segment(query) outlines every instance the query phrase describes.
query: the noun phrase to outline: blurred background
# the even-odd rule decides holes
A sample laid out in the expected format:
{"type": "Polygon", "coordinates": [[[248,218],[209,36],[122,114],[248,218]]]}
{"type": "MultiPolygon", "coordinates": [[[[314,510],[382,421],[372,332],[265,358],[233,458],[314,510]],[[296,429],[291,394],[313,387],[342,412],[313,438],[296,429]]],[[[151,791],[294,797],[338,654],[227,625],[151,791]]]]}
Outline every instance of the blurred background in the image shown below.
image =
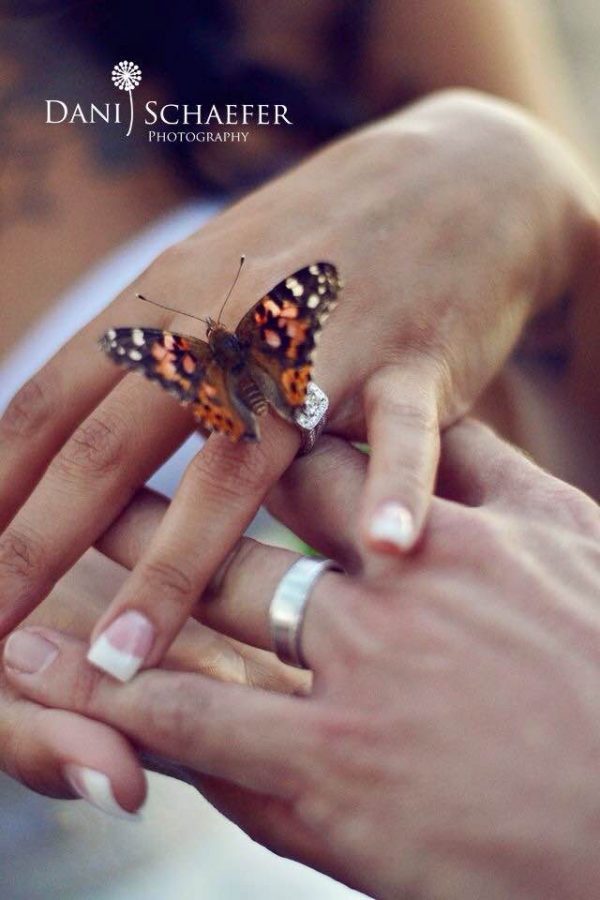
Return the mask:
{"type": "MultiPolygon", "coordinates": [[[[355,126],[446,85],[467,84],[517,99],[569,135],[594,162],[600,145],[600,9],[590,0],[553,0],[547,4],[426,0],[252,2],[132,2],[58,3],[32,1],[0,4],[0,268],[4,286],[0,309],[0,409],[18,387],[63,341],[125,286],[165,247],[195,230],[223,204],[296,161],[313,148],[355,126]],[[162,102],[286,103],[295,125],[291,129],[252,129],[247,145],[148,144],[138,120],[130,143],[116,126],[47,126],[43,121],[43,98],[60,97],[71,103],[112,102],[117,98],[107,72],[122,58],[138,62],[144,75],[135,102],[158,96],[162,102]]],[[[108,900],[275,897],[290,900],[352,896],[353,892],[259,848],[213,810],[192,788],[152,773],[149,799],[140,823],[111,821],[82,803],[55,802],[35,795],[0,774],[0,897],[4,900],[108,900]]],[[[185,447],[153,483],[168,492],[193,448],[185,447]]],[[[254,526],[257,536],[277,543],[292,540],[263,516],[254,526]]]]}

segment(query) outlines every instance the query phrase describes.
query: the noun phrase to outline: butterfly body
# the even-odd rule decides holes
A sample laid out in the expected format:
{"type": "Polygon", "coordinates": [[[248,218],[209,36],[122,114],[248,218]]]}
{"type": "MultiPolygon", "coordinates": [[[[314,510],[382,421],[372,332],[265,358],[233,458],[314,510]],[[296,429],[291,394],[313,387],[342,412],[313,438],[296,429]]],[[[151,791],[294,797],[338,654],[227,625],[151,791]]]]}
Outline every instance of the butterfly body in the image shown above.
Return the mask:
{"type": "Polygon", "coordinates": [[[210,318],[207,323],[206,341],[157,329],[133,328],[110,329],[101,339],[100,345],[114,361],[140,372],[174,394],[183,404],[191,404],[197,421],[203,430],[225,433],[232,441],[261,439],[258,418],[266,413],[270,404],[283,418],[293,423],[297,411],[303,408],[311,375],[317,337],[327,315],[335,304],[341,285],[336,268],[328,263],[316,263],[299,271],[276,286],[245,314],[234,332],[210,318]]]}
{"type": "Polygon", "coordinates": [[[221,325],[213,324],[209,319],[209,325],[207,329],[207,340],[214,359],[219,361],[223,367],[234,371],[243,369],[247,361],[248,347],[240,341],[238,337],[221,325]]]}

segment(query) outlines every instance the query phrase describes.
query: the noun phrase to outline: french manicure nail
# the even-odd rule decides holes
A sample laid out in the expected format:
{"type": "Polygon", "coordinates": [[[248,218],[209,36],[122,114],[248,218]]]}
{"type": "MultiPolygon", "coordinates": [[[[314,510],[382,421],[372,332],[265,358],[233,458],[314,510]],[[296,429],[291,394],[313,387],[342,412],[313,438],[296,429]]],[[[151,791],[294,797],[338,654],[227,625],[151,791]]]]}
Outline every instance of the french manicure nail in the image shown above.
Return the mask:
{"type": "Polygon", "coordinates": [[[402,550],[410,549],[414,541],[414,524],[412,516],[409,510],[397,502],[389,501],[379,506],[371,520],[369,530],[369,537],[372,542],[390,544],[402,550]]]}
{"type": "Polygon", "coordinates": [[[122,682],[128,682],[139,670],[151,648],[154,638],[154,627],[144,615],[134,610],[129,610],[114,620],[92,645],[87,656],[88,662],[122,682]]]}
{"type": "Polygon", "coordinates": [[[75,793],[96,808],[109,815],[123,819],[136,820],[141,817],[137,814],[128,812],[120,806],[114,795],[110,781],[106,774],[94,769],[74,764],[67,764],[64,769],[64,776],[75,793]]]}
{"type": "Polygon", "coordinates": [[[23,673],[31,674],[42,671],[55,659],[59,651],[57,646],[36,632],[24,628],[11,634],[6,643],[4,650],[4,659],[5,665],[23,673]]]}

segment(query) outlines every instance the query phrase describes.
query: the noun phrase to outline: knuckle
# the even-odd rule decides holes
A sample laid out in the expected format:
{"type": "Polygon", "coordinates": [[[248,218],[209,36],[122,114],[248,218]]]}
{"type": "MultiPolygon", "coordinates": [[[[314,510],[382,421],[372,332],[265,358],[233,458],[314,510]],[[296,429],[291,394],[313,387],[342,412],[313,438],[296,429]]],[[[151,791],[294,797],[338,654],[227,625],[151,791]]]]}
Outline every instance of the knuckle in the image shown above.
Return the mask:
{"type": "Polygon", "coordinates": [[[427,471],[420,468],[407,468],[402,473],[401,477],[402,493],[405,498],[412,498],[415,503],[420,506],[422,502],[421,498],[430,494],[432,489],[430,477],[427,471]]]}
{"type": "Polygon", "coordinates": [[[444,504],[440,505],[434,504],[429,512],[426,524],[427,541],[434,547],[438,542],[447,543],[449,539],[453,539],[457,533],[463,534],[463,524],[472,514],[472,508],[463,506],[459,507],[452,504],[444,504]]]}
{"type": "Polygon", "coordinates": [[[247,495],[264,494],[268,486],[269,468],[269,459],[267,453],[259,442],[251,446],[233,445],[221,440],[209,439],[200,452],[195,456],[190,464],[192,473],[202,488],[218,494],[233,498],[237,498],[247,495]]]}
{"type": "Polygon", "coordinates": [[[380,412],[387,417],[402,421],[403,427],[420,432],[432,433],[438,430],[437,414],[434,407],[423,402],[417,401],[404,401],[397,397],[386,395],[379,402],[380,412]]]}
{"type": "Polygon", "coordinates": [[[472,552],[479,556],[483,553],[490,553],[499,549],[504,544],[504,532],[499,517],[481,508],[469,510],[462,518],[461,529],[461,535],[464,547],[470,547],[472,552]]]}
{"type": "Polygon", "coordinates": [[[38,373],[25,384],[15,395],[9,404],[0,421],[2,430],[5,434],[23,438],[29,438],[41,430],[54,416],[57,406],[52,385],[52,378],[47,374],[38,373]]]}
{"type": "Polygon", "coordinates": [[[584,533],[594,535],[600,535],[600,509],[596,503],[582,492],[568,484],[546,475],[539,486],[538,495],[544,512],[547,512],[566,524],[584,533]]]}
{"type": "Polygon", "coordinates": [[[507,541],[506,526],[499,515],[483,507],[461,507],[459,511],[450,507],[446,509],[437,508],[428,525],[428,536],[430,543],[430,550],[436,560],[446,559],[455,564],[457,563],[457,534],[460,534],[461,558],[470,563],[504,555],[507,541]]]}
{"type": "Polygon", "coordinates": [[[343,576],[330,573],[330,579],[338,578],[338,583],[344,590],[344,605],[345,615],[340,616],[339,592],[322,587],[320,593],[315,593],[307,605],[304,629],[312,625],[313,656],[317,660],[327,658],[331,672],[335,669],[344,677],[353,671],[372,668],[383,655],[390,632],[390,604],[386,602],[385,592],[372,588],[367,596],[365,586],[359,582],[353,583],[343,576]]]}
{"type": "Polygon", "coordinates": [[[16,580],[31,586],[44,582],[50,581],[50,569],[48,557],[41,539],[30,532],[10,526],[0,537],[0,582],[7,580],[16,580]]]}
{"type": "Polygon", "coordinates": [[[370,716],[357,713],[348,709],[333,710],[329,708],[314,717],[312,722],[313,736],[316,751],[320,756],[322,751],[338,750],[345,755],[349,746],[371,745],[375,730],[374,721],[370,716]]]}
{"type": "Polygon", "coordinates": [[[75,432],[56,458],[53,465],[69,477],[92,476],[104,476],[118,468],[124,460],[126,447],[125,430],[122,424],[116,417],[96,414],[84,422],[75,432]]]}
{"type": "Polygon", "coordinates": [[[208,692],[198,689],[197,679],[193,687],[189,675],[170,675],[167,682],[155,680],[151,690],[146,692],[143,713],[143,726],[145,731],[152,736],[153,743],[160,748],[187,747],[195,745],[200,737],[198,723],[209,719],[211,715],[211,702],[208,692]]]}
{"type": "Polygon", "coordinates": [[[83,663],[77,669],[67,684],[63,686],[61,694],[61,702],[74,710],[85,713],[94,711],[98,705],[98,694],[101,683],[106,680],[106,676],[101,672],[90,665],[83,663]]]}
{"type": "Polygon", "coordinates": [[[333,709],[328,704],[312,714],[309,723],[305,723],[305,730],[309,733],[302,738],[306,743],[306,760],[296,784],[301,789],[296,792],[301,811],[301,817],[317,825],[333,825],[346,805],[345,799],[358,781],[376,784],[381,778],[380,763],[370,750],[375,745],[387,744],[386,729],[390,724],[388,715],[333,709]],[[311,800],[316,788],[317,796],[322,793],[323,783],[328,783],[332,777],[346,789],[338,794],[333,807],[311,800]]]}
{"type": "Polygon", "coordinates": [[[392,420],[402,420],[403,426],[423,432],[433,432],[439,429],[436,396],[433,391],[424,389],[407,393],[402,373],[398,374],[387,369],[381,369],[370,380],[365,390],[366,405],[369,412],[376,412],[380,417],[392,420]]]}
{"type": "MultiPolygon", "coordinates": [[[[247,576],[248,571],[251,570],[256,560],[256,553],[261,549],[259,543],[250,537],[242,537],[227,560],[221,572],[221,577],[214,578],[210,586],[210,600],[215,600],[219,595],[234,594],[236,588],[247,576]]],[[[206,602],[207,592],[201,598],[206,602]]]]}
{"type": "Polygon", "coordinates": [[[170,601],[179,602],[183,605],[191,605],[192,600],[195,599],[193,582],[190,576],[185,572],[181,566],[171,561],[157,558],[147,561],[140,571],[140,575],[143,584],[142,593],[160,592],[170,601]]]}

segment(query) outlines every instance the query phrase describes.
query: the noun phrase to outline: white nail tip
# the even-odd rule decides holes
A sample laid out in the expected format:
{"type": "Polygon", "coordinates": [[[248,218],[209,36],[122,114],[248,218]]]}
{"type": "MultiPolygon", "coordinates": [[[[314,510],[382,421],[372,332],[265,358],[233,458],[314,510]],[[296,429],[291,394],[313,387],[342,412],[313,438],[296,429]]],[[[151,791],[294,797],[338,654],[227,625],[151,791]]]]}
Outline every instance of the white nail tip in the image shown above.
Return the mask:
{"type": "Polygon", "coordinates": [[[369,536],[372,541],[391,544],[403,550],[408,549],[414,541],[414,525],[412,515],[405,507],[395,503],[390,503],[382,506],[372,518],[369,531],[369,536]]]}
{"type": "Polygon", "coordinates": [[[128,812],[119,805],[115,798],[109,778],[103,773],[97,770],[69,763],[65,768],[65,777],[76,794],[94,807],[111,816],[128,820],[137,820],[141,817],[137,814],[128,812]]]}
{"type": "Polygon", "coordinates": [[[87,659],[91,664],[122,682],[127,682],[135,675],[141,666],[143,661],[141,657],[116,649],[103,633],[93,644],[87,654],[87,659]]]}

